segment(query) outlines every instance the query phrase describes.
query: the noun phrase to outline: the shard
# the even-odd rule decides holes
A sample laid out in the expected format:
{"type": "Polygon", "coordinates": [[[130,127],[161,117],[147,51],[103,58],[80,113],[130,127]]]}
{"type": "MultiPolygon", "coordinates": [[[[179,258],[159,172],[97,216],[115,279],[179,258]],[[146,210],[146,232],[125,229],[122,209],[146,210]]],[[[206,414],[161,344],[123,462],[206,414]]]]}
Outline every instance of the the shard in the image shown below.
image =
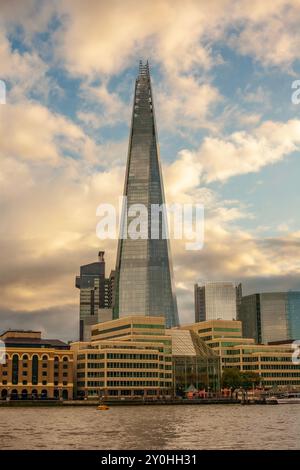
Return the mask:
{"type": "Polygon", "coordinates": [[[166,320],[166,327],[172,327],[179,324],[176,298],[174,290],[172,266],[168,239],[162,235],[162,216],[161,217],[158,231],[159,235],[156,239],[151,238],[151,205],[161,205],[165,202],[155,119],[150,75],[148,62],[144,65],[140,62],[138,75],[136,80],[134,98],[125,181],[124,194],[127,199],[127,208],[123,204],[123,213],[121,223],[121,234],[125,234],[133,217],[126,217],[127,211],[133,204],[144,204],[148,210],[148,235],[146,239],[119,238],[116,268],[116,302],[114,312],[114,317],[122,317],[130,315],[157,316],[164,316],[166,320]]]}

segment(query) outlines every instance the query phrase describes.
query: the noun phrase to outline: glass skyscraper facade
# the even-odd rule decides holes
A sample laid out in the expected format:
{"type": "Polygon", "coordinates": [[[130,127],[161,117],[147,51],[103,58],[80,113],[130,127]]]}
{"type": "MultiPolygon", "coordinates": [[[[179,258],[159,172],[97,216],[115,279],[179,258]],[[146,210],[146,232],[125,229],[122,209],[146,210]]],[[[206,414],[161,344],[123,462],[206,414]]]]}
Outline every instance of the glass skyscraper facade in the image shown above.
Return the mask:
{"type": "Polygon", "coordinates": [[[291,339],[296,340],[300,340],[300,292],[294,291],[287,292],[286,307],[287,316],[288,330],[288,335],[291,339]]]}
{"type": "Polygon", "coordinates": [[[150,217],[152,205],[162,205],[165,201],[160,162],[149,66],[140,63],[139,72],[135,85],[135,89],[125,181],[124,195],[127,199],[127,207],[124,203],[121,224],[121,235],[119,241],[116,268],[116,292],[114,314],[114,318],[132,315],[157,316],[165,316],[167,327],[178,326],[177,302],[174,290],[172,269],[169,242],[163,235],[163,221],[166,225],[166,217],[161,213],[158,234],[160,235],[154,240],[151,236],[152,222],[150,217]],[[130,236],[125,239],[124,234],[128,234],[128,227],[135,217],[128,215],[128,209],[136,204],[143,204],[148,210],[148,224],[146,237],[134,239],[130,236]]]}
{"type": "Polygon", "coordinates": [[[238,298],[241,286],[236,287],[233,282],[208,282],[201,286],[196,283],[194,287],[195,305],[195,322],[217,319],[228,320],[232,320],[236,319],[237,313],[238,298]]]}
{"type": "Polygon", "coordinates": [[[100,321],[99,314],[99,308],[102,313],[112,308],[113,296],[113,272],[108,280],[105,276],[105,267],[104,252],[100,250],[98,261],[80,267],[80,275],[76,277],[75,285],[80,291],[80,316],[79,337],[80,341],[90,341],[90,327],[100,321]]]}
{"type": "Polygon", "coordinates": [[[239,312],[239,320],[241,320],[243,325],[243,336],[253,338],[259,343],[265,343],[277,341],[300,339],[300,292],[294,291],[286,292],[273,292],[249,295],[242,298],[241,306],[239,312]]]}

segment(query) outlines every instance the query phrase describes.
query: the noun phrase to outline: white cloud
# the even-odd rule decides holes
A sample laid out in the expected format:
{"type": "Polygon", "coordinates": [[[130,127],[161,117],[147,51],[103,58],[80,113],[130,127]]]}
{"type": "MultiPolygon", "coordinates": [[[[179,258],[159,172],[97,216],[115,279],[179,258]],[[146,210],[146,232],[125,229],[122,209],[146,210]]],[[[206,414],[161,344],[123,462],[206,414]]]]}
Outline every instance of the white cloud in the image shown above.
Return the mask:
{"type": "Polygon", "coordinates": [[[249,173],[258,171],[265,166],[278,162],[291,153],[300,148],[300,120],[291,120],[285,123],[269,121],[265,122],[251,133],[245,131],[235,132],[225,138],[211,137],[206,137],[198,150],[194,151],[185,150],[180,153],[189,161],[193,162],[193,166],[196,172],[202,172],[202,179],[209,183],[218,180],[226,180],[231,177],[236,175],[249,173]]]}
{"type": "Polygon", "coordinates": [[[45,161],[50,164],[57,165],[63,155],[63,149],[67,152],[75,152],[80,149],[83,154],[90,151],[92,145],[81,129],[72,122],[63,116],[51,113],[47,108],[37,103],[32,103],[24,101],[13,104],[8,103],[0,108],[0,120],[1,124],[0,129],[1,153],[3,157],[14,157],[22,160],[41,161],[45,161]]]}

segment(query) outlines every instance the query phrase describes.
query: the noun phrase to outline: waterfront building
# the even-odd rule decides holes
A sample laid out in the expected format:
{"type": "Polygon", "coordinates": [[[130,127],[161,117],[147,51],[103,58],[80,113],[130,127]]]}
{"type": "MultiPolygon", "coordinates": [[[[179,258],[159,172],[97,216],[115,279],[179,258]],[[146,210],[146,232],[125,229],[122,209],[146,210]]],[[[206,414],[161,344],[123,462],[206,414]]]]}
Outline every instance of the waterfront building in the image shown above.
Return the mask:
{"type": "Polygon", "coordinates": [[[266,388],[279,387],[285,389],[300,388],[300,365],[293,362],[292,357],[294,350],[291,342],[281,342],[277,344],[255,344],[254,338],[244,338],[242,334],[242,325],[240,321],[209,320],[211,321],[201,322],[181,327],[181,328],[191,330],[198,334],[203,341],[219,355],[222,372],[226,368],[237,368],[242,371],[253,371],[258,373],[262,379],[261,385],[266,388]]]}
{"type": "Polygon", "coordinates": [[[4,343],[5,351],[5,361],[0,363],[0,398],[5,399],[9,398],[14,399],[73,399],[73,354],[68,345],[61,341],[56,339],[45,339],[41,337],[41,332],[35,331],[9,330],[0,335],[0,340],[4,343]]]}
{"type": "Polygon", "coordinates": [[[239,286],[235,286],[233,282],[207,282],[202,285],[195,284],[194,289],[195,315],[195,321],[197,322],[215,319],[232,320],[236,319],[237,315],[237,308],[239,307],[241,294],[241,283],[239,286]]]}
{"type": "Polygon", "coordinates": [[[194,331],[174,328],[166,331],[172,337],[172,351],[174,395],[183,395],[190,387],[194,387],[197,391],[205,389],[207,391],[216,392],[220,390],[220,361],[217,353],[207,346],[203,340],[194,331]]]}
{"type": "Polygon", "coordinates": [[[124,195],[126,199],[123,209],[121,224],[121,235],[118,245],[116,268],[116,294],[114,312],[114,318],[125,317],[132,314],[147,316],[165,316],[167,328],[179,325],[176,298],[174,288],[172,264],[168,239],[164,235],[167,231],[167,220],[166,215],[162,210],[158,224],[152,223],[151,209],[155,204],[157,208],[165,202],[157,136],[151,81],[148,63],[144,65],[140,63],[139,72],[135,85],[134,99],[129,142],[129,147],[125,180],[124,195]],[[142,204],[148,210],[148,229],[145,237],[134,239],[127,234],[129,225],[135,217],[128,215],[128,209],[135,204],[142,204]],[[157,229],[157,234],[153,236],[152,229],[157,229]]]}
{"type": "Polygon", "coordinates": [[[75,365],[74,369],[75,391],[75,397],[83,397],[96,398],[101,396],[110,397],[149,397],[173,394],[172,370],[171,337],[165,334],[165,317],[130,316],[92,326],[91,342],[73,342],[71,348],[74,353],[75,365]]]}
{"type": "Polygon", "coordinates": [[[76,287],[80,289],[80,310],[79,337],[80,341],[86,341],[90,340],[90,329],[91,325],[101,322],[104,316],[104,321],[112,317],[112,312],[114,293],[113,295],[114,283],[114,272],[112,272],[109,278],[105,278],[105,268],[104,251],[100,251],[98,261],[86,265],[80,266],[80,275],[76,277],[76,287]],[[106,308],[107,312],[103,312],[106,308]]]}
{"type": "Polygon", "coordinates": [[[265,343],[283,340],[295,340],[300,339],[300,291],[290,291],[286,292],[280,292],[258,293],[242,297],[239,313],[239,320],[241,320],[243,325],[243,335],[249,337],[254,338],[255,342],[260,343],[265,343]]]}

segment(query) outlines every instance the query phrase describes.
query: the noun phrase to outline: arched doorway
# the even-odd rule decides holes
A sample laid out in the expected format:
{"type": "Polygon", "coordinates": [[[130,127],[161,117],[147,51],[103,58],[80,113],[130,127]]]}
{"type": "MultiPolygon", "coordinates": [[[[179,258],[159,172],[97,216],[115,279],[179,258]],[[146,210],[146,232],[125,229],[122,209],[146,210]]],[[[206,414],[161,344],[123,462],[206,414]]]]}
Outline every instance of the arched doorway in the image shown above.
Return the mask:
{"type": "Polygon", "coordinates": [[[28,396],[28,393],[26,389],[23,389],[21,393],[21,396],[22,400],[27,400],[28,396]]]}
{"type": "Polygon", "coordinates": [[[48,394],[47,390],[43,389],[41,392],[41,398],[43,399],[47,399],[48,394]]]}
{"type": "Polygon", "coordinates": [[[68,390],[63,390],[62,394],[62,398],[65,400],[69,399],[68,398],[68,390]]]}
{"type": "Polygon", "coordinates": [[[8,391],[5,389],[4,388],[1,392],[1,397],[2,399],[6,399],[8,394],[8,391]]]}
{"type": "Polygon", "coordinates": [[[54,389],[54,399],[59,399],[59,390],[58,389],[54,389]]]}
{"type": "Polygon", "coordinates": [[[38,397],[38,391],[35,389],[33,389],[31,395],[32,395],[32,399],[37,399],[38,397]]]}
{"type": "Polygon", "coordinates": [[[18,391],[15,389],[14,388],[11,392],[11,400],[17,400],[18,398],[18,391]]]}

